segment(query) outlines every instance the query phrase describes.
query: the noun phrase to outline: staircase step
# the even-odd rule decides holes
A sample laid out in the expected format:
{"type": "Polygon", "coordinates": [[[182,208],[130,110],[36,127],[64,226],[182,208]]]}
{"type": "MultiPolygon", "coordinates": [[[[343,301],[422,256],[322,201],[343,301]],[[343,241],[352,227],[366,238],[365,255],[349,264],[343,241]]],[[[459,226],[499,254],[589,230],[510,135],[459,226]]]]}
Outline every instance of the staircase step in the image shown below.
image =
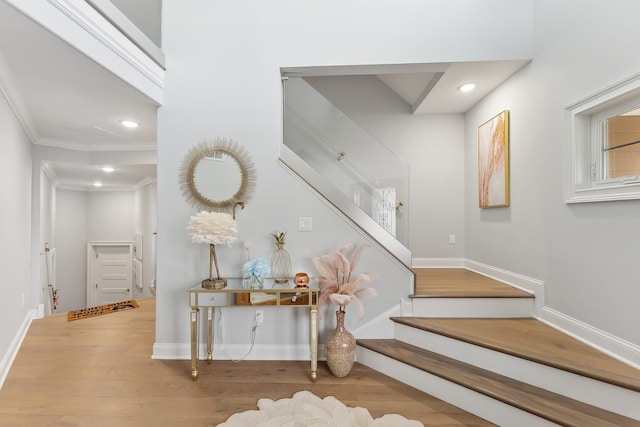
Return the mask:
{"type": "Polygon", "coordinates": [[[415,290],[413,298],[521,298],[530,299],[535,298],[533,294],[488,277],[466,269],[458,268],[414,268],[415,278],[415,290]]]}
{"type": "Polygon", "coordinates": [[[411,295],[412,307],[412,315],[416,316],[433,317],[532,317],[535,311],[535,298],[532,293],[522,290],[466,269],[458,268],[414,268],[415,278],[415,293],[411,295]]]}
{"type": "Polygon", "coordinates": [[[588,345],[581,342],[542,322],[532,318],[502,319],[494,319],[393,317],[394,322],[507,354],[537,363],[542,364],[631,390],[640,392],[640,371],[599,351],[588,345]]]}
{"type": "Polygon", "coordinates": [[[450,319],[392,318],[394,326],[394,338],[399,340],[511,378],[613,412],[640,420],[640,395],[637,391],[639,371],[566,335],[535,319],[450,319]]]}
{"type": "MultiPolygon", "coordinates": [[[[427,373],[524,412],[556,424],[564,426],[589,427],[611,427],[640,426],[640,421],[592,406],[578,401],[510,378],[395,339],[365,339],[356,341],[359,346],[407,365],[421,372],[427,373]]],[[[490,421],[505,425],[523,425],[523,423],[513,424],[514,418],[499,420],[499,415],[485,409],[484,417],[490,421]]],[[[437,396],[437,390],[431,389],[428,381],[423,381],[424,389],[415,384],[411,385],[436,396],[448,400],[443,396],[437,396]]],[[[450,402],[474,413],[478,412],[455,400],[450,402]]],[[[366,354],[359,353],[359,360],[367,358],[366,354]]],[[[377,369],[391,364],[383,362],[377,369]]],[[[368,364],[366,360],[362,362],[368,364]]]]}

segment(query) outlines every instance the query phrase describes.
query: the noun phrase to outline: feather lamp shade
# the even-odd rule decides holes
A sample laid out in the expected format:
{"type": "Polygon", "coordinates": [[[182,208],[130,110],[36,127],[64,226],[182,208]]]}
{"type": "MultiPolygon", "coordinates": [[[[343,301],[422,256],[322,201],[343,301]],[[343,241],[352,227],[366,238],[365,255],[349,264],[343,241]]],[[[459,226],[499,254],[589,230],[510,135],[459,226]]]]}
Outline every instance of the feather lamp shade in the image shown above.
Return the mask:
{"type": "Polygon", "coordinates": [[[218,289],[226,287],[226,279],[221,278],[219,271],[216,252],[215,251],[215,245],[225,245],[230,246],[237,238],[238,231],[235,219],[230,215],[226,213],[214,212],[202,211],[191,217],[187,228],[190,241],[194,243],[207,243],[210,247],[210,255],[209,278],[204,280],[201,285],[205,288],[213,288],[218,289]],[[216,273],[216,277],[214,280],[212,270],[215,264],[216,273]]]}

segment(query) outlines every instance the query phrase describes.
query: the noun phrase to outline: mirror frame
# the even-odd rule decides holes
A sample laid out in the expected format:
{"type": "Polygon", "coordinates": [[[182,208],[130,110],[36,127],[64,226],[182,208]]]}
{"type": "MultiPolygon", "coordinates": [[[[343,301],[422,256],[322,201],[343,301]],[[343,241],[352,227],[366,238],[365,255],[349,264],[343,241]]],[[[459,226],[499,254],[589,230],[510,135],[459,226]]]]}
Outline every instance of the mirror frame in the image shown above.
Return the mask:
{"type": "Polygon", "coordinates": [[[256,180],[255,167],[248,152],[243,147],[233,140],[224,138],[206,139],[189,150],[184,159],[180,168],[179,181],[180,188],[187,202],[199,210],[213,210],[221,212],[231,212],[236,204],[245,203],[251,198],[255,190],[256,180]],[[214,153],[223,153],[233,158],[238,164],[241,175],[241,181],[239,189],[230,198],[223,200],[214,200],[201,193],[198,189],[195,182],[195,171],[200,161],[205,157],[214,153]]]}

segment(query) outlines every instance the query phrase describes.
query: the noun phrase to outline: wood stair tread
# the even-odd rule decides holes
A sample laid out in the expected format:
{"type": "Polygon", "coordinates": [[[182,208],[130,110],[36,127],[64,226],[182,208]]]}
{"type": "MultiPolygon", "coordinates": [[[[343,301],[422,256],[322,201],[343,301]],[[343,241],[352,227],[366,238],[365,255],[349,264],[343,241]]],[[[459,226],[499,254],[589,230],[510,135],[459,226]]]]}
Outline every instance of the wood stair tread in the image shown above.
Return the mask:
{"type": "Polygon", "coordinates": [[[563,426],[596,427],[615,427],[640,426],[640,421],[634,420],[539,388],[418,347],[393,339],[360,339],[356,342],[361,346],[457,384],[465,387],[563,426]]]}
{"type": "Polygon", "coordinates": [[[395,317],[391,319],[395,322],[469,343],[542,364],[635,391],[640,391],[640,371],[585,344],[538,320],[531,318],[439,318],[395,317]]]}
{"type": "Polygon", "coordinates": [[[533,294],[503,283],[499,281],[465,269],[451,268],[414,268],[415,278],[415,291],[411,298],[534,298],[533,294]]]}

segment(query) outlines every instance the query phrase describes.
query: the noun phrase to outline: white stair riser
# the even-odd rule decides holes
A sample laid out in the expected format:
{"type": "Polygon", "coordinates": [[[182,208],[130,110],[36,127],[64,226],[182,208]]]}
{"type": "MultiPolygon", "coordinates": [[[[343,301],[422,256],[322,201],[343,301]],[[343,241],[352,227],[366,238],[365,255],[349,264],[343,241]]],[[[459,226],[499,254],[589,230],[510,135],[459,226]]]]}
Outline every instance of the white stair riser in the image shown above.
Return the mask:
{"type": "Polygon", "coordinates": [[[571,398],[607,410],[636,419],[640,419],[640,393],[629,390],[534,362],[493,350],[401,324],[395,323],[395,339],[500,374],[571,398]]]}
{"type": "Polygon", "coordinates": [[[535,300],[532,298],[412,298],[413,312],[413,316],[424,317],[430,317],[503,318],[532,317],[535,313],[535,300]]]}
{"type": "Polygon", "coordinates": [[[442,400],[484,419],[501,426],[535,427],[558,426],[556,424],[474,391],[400,362],[373,351],[358,346],[357,357],[358,362],[442,400]]]}

